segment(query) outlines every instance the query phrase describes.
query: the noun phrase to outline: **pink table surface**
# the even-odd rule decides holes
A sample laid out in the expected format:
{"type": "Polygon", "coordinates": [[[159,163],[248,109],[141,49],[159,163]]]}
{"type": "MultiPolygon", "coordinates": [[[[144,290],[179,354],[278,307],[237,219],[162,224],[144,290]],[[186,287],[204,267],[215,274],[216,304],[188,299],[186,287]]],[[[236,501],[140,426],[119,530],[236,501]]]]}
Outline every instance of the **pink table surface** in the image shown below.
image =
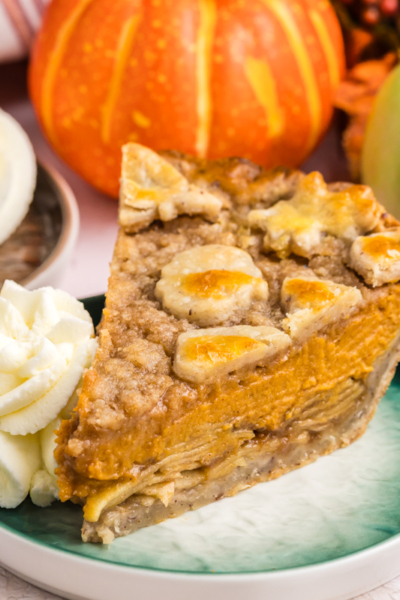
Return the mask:
{"type": "MultiPolygon", "coordinates": [[[[76,196],[80,211],[81,225],[77,244],[70,264],[59,287],[79,298],[100,294],[106,290],[110,262],[117,232],[117,202],[98,192],[84,181],[59,159],[47,142],[41,131],[28,98],[26,87],[26,63],[22,62],[0,66],[0,107],[14,116],[27,132],[32,142],[39,160],[52,165],[66,178],[76,196]]],[[[316,169],[322,171],[327,181],[346,180],[348,175],[336,128],[329,133],[318,148],[303,167],[307,172],[316,169]]],[[[0,567],[0,600],[56,600],[55,596],[32,586],[0,567]]],[[[353,600],[400,600],[400,576],[391,582],[353,600]]]]}

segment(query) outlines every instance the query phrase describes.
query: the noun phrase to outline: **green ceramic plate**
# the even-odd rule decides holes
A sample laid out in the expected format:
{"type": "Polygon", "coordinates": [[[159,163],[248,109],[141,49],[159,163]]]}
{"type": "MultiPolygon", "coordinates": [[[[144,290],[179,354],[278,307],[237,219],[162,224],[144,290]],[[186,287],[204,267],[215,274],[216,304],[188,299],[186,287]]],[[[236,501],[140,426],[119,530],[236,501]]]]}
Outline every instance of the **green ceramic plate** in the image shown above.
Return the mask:
{"type": "MultiPolygon", "coordinates": [[[[304,574],[323,568],[347,581],[342,565],[360,564],[364,570],[362,581],[354,579],[354,568],[349,586],[336,593],[331,586],[328,595],[314,596],[311,588],[303,598],[348,598],[380,583],[400,572],[400,423],[400,372],[390,387],[365,435],[354,444],[295,472],[184,516],[117,540],[109,547],[81,543],[80,539],[81,509],[71,504],[56,503],[48,509],[37,508],[28,500],[15,510],[0,510],[0,545],[2,533],[12,533],[11,539],[34,543],[36,549],[50,549],[54,556],[82,558],[85,565],[129,567],[130,573],[139,573],[139,569],[147,570],[146,576],[157,582],[160,575],[184,574],[193,577],[207,574],[215,583],[217,574],[243,575],[245,581],[256,581],[249,574],[259,574],[266,580],[263,596],[268,588],[270,598],[291,598],[289,591],[275,597],[267,582],[276,581],[278,572],[283,581],[289,581],[293,573],[304,574]],[[390,570],[381,569],[370,582],[371,573],[366,573],[366,557],[373,557],[376,565],[383,555],[390,570]],[[399,559],[395,560],[386,554],[395,546],[399,559]]],[[[104,297],[86,299],[85,304],[97,324],[100,318],[104,297]]],[[[7,558],[0,547],[0,560],[7,565],[7,558]]],[[[60,593],[72,594],[64,585],[60,593]]],[[[142,600],[152,600],[155,595],[150,594],[142,600]]],[[[51,587],[49,583],[40,579],[39,583],[51,587]]],[[[78,597],[93,598],[84,594],[78,597]]]]}

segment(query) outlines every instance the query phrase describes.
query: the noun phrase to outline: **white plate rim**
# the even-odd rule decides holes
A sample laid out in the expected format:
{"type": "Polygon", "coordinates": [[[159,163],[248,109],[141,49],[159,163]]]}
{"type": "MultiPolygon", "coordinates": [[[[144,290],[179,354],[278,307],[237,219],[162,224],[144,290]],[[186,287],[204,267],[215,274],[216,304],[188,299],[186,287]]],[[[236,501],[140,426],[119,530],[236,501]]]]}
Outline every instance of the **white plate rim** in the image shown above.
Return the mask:
{"type": "Polygon", "coordinates": [[[33,541],[25,534],[15,532],[8,526],[0,523],[0,563],[14,573],[33,584],[65,597],[80,600],[109,600],[111,589],[116,593],[115,585],[118,580],[118,599],[123,600],[142,597],[148,600],[156,600],[162,591],[163,600],[187,600],[189,592],[191,600],[204,600],[205,594],[213,593],[213,598],[220,600],[238,600],[252,595],[252,600],[270,600],[347,600],[381,585],[400,574],[400,533],[369,548],[345,556],[313,565],[265,572],[237,574],[189,573],[168,571],[110,563],[99,559],[80,556],[69,550],[55,548],[41,542],[33,541]],[[130,594],[135,589],[135,595],[130,594]]]}

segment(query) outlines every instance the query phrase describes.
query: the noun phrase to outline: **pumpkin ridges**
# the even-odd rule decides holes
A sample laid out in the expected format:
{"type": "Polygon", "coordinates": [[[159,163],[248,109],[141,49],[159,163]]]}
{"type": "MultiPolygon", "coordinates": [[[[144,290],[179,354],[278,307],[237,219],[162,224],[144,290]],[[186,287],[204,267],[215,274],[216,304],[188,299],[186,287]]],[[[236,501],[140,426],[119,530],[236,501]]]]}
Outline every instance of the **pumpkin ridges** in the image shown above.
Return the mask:
{"type": "Polygon", "coordinates": [[[298,30],[302,33],[303,44],[306,52],[310,58],[310,67],[314,77],[315,91],[319,99],[320,111],[318,129],[314,140],[313,147],[318,142],[325,131],[330,121],[333,111],[331,102],[327,102],[326,99],[332,99],[332,90],[327,60],[322,46],[310,15],[310,8],[308,5],[308,0],[286,0],[291,3],[293,16],[296,22],[298,30]]]}
{"type": "Polygon", "coordinates": [[[267,129],[265,110],[258,100],[246,76],[244,64],[247,57],[263,60],[266,56],[259,52],[259,45],[256,39],[258,33],[253,15],[257,13],[260,23],[268,23],[265,13],[265,9],[260,0],[253,2],[250,10],[241,3],[234,0],[229,0],[220,8],[214,48],[212,89],[213,101],[213,120],[210,135],[210,143],[209,158],[215,158],[220,156],[241,155],[255,160],[271,150],[271,141],[266,134],[267,129]]]}
{"type": "Polygon", "coordinates": [[[199,5],[196,1],[194,10],[192,0],[164,0],[162,8],[149,3],[143,4],[143,17],[122,84],[123,91],[116,105],[116,111],[119,116],[113,127],[113,144],[121,144],[125,141],[123,137],[130,130],[131,136],[156,149],[164,149],[178,146],[190,153],[195,153],[196,136],[198,123],[197,108],[196,67],[196,37],[200,20],[199,5]],[[132,112],[139,113],[147,119],[148,126],[142,127],[131,118],[132,112]],[[153,27],[154,22],[161,21],[161,26],[153,27]],[[192,21],[188,25],[188,13],[192,21]]]}
{"type": "Polygon", "coordinates": [[[290,6],[285,0],[263,0],[266,5],[274,14],[279,21],[284,31],[291,46],[304,86],[308,101],[311,126],[306,148],[306,150],[310,150],[315,144],[320,134],[322,115],[321,101],[317,83],[313,66],[290,6]]]}
{"type": "Polygon", "coordinates": [[[55,80],[70,38],[74,30],[85,11],[94,0],[81,0],[74,8],[69,17],[64,23],[58,33],[53,51],[50,58],[43,78],[42,89],[42,93],[41,114],[44,128],[52,144],[57,148],[59,142],[53,124],[53,108],[52,104],[53,96],[53,88],[55,80]]]}
{"type": "MultiPolygon", "coordinates": [[[[340,29],[329,3],[323,0],[222,0],[159,0],[155,2],[140,0],[115,0],[109,5],[106,0],[92,0],[70,37],[53,82],[50,101],[52,130],[60,153],[69,164],[98,188],[117,197],[121,145],[130,139],[157,149],[176,148],[189,153],[199,150],[210,157],[241,155],[269,166],[285,163],[295,167],[304,159],[310,132],[310,110],[296,57],[284,28],[269,7],[271,3],[286,6],[301,34],[321,107],[317,135],[321,136],[331,116],[332,80],[336,78],[334,61],[307,10],[314,10],[320,15],[337,54],[337,65],[342,66],[340,29]],[[127,34],[131,18],[142,13],[133,44],[126,39],[125,51],[116,59],[118,44],[122,49],[121,35],[124,22],[127,34]],[[198,44],[202,6],[212,10],[208,25],[208,43],[198,44]],[[203,95],[199,93],[199,52],[201,56],[203,95]],[[206,103],[198,102],[201,95],[206,103]]],[[[43,80],[60,31],[82,0],[53,0],[48,9],[43,28],[34,47],[30,81],[31,96],[46,134],[50,136],[43,114],[43,80]]]]}
{"type": "Polygon", "coordinates": [[[28,74],[29,90],[36,109],[40,118],[41,96],[43,77],[47,67],[47,63],[52,51],[58,32],[66,18],[68,17],[72,9],[79,0],[71,0],[68,2],[64,2],[61,8],[54,2],[48,3],[43,16],[43,27],[38,33],[32,48],[31,57],[28,74]],[[55,26],[45,26],[50,22],[55,26]]]}
{"type": "Polygon", "coordinates": [[[134,7],[140,5],[139,1],[125,0],[114,0],[105,15],[102,3],[96,0],[82,18],[71,37],[54,86],[54,118],[57,125],[57,132],[64,159],[85,178],[91,176],[91,181],[98,189],[117,195],[121,156],[120,147],[115,147],[112,143],[105,145],[101,138],[102,109],[107,95],[114,70],[121,24],[134,14],[134,7]],[[100,59],[102,68],[97,68],[100,59]]]}
{"type": "MultiPolygon", "coordinates": [[[[111,79],[119,29],[118,25],[131,15],[135,4],[139,5],[139,0],[114,0],[112,6],[108,8],[105,15],[101,1],[92,3],[73,32],[53,86],[53,119],[59,143],[58,149],[65,161],[81,175],[102,191],[117,196],[121,157],[119,147],[105,146],[102,142],[100,134],[101,111],[111,79]],[[93,51],[88,53],[86,46],[93,46],[93,51]],[[86,94],[81,93],[81,88],[85,88],[86,94]],[[78,118],[79,110],[83,116],[78,118]]],[[[55,44],[54,28],[47,27],[39,34],[33,53],[41,53],[41,63],[34,59],[30,71],[31,96],[37,109],[39,118],[47,136],[40,109],[40,89],[43,78],[42,64],[47,64],[55,44]]],[[[54,0],[49,7],[46,16],[53,23],[61,24],[55,29],[60,30],[61,25],[70,15],[79,0],[54,0]]]]}
{"type": "Polygon", "coordinates": [[[246,76],[258,101],[264,109],[266,117],[268,135],[272,138],[280,137],[285,127],[285,119],[281,107],[276,88],[276,82],[271,69],[267,61],[248,56],[245,61],[244,68],[246,76]]]}
{"type": "Polygon", "coordinates": [[[304,0],[306,10],[312,23],[315,33],[317,34],[318,42],[323,52],[330,77],[330,82],[332,94],[332,98],[334,98],[340,81],[345,71],[344,41],[338,21],[330,0],[320,0],[318,3],[318,10],[316,9],[315,0],[304,0]]]}
{"type": "Polygon", "coordinates": [[[329,28],[333,34],[339,30],[333,9],[329,2],[322,0],[318,3],[318,8],[321,12],[317,14],[315,3],[308,0],[302,0],[302,10],[296,11],[296,18],[303,34],[305,45],[309,53],[313,58],[313,67],[322,104],[320,132],[319,139],[327,127],[331,119],[333,111],[332,104],[322,100],[329,98],[332,102],[336,91],[338,83],[338,77],[342,70],[343,66],[340,60],[341,54],[337,53],[335,64],[332,75],[332,66],[330,63],[329,45],[332,38],[328,31],[329,28]],[[324,22],[325,26],[315,25],[318,20],[315,15],[324,15],[324,22]]]}
{"type": "Polygon", "coordinates": [[[198,121],[196,137],[196,151],[200,157],[205,158],[207,155],[209,143],[210,127],[212,116],[211,89],[211,64],[214,36],[214,32],[217,18],[217,14],[215,0],[198,0],[200,11],[200,22],[197,36],[196,61],[197,97],[197,113],[198,121]]]}
{"type": "MultiPolygon", "coordinates": [[[[272,141],[272,149],[270,154],[273,158],[273,166],[280,164],[298,165],[306,153],[307,144],[310,136],[311,120],[309,102],[305,90],[304,80],[298,66],[298,61],[293,52],[293,46],[286,31],[283,27],[281,20],[275,11],[269,11],[269,18],[275,29],[275,39],[279,41],[279,46],[277,50],[269,44],[264,44],[260,40],[260,53],[266,53],[270,62],[272,71],[276,80],[285,123],[284,135],[288,142],[283,149],[278,139],[272,141]]],[[[265,0],[262,1],[265,6],[265,0]]]]}
{"type": "Polygon", "coordinates": [[[330,79],[330,83],[333,90],[337,88],[340,80],[340,68],[331,38],[328,30],[321,16],[316,11],[311,9],[309,13],[310,18],[313,24],[326,58],[330,79]]]}
{"type": "Polygon", "coordinates": [[[230,10],[221,15],[218,33],[217,47],[216,60],[221,53],[220,61],[214,64],[214,112],[215,116],[210,149],[212,157],[240,154],[259,162],[263,162],[267,156],[269,166],[275,166],[282,163],[292,165],[301,161],[309,132],[308,107],[302,92],[302,83],[292,51],[279,22],[265,7],[263,0],[256,0],[252,5],[238,8],[237,3],[230,2],[230,10]],[[287,142],[283,150],[278,138],[271,138],[267,133],[267,123],[265,109],[259,102],[246,76],[244,66],[238,66],[239,60],[243,65],[248,57],[267,63],[276,82],[278,99],[285,121],[285,138],[287,142]],[[233,44],[235,51],[234,56],[226,49],[233,44]],[[227,133],[231,127],[233,135],[229,138],[227,133]],[[247,34],[240,37],[244,29],[247,34]]]}
{"type": "Polygon", "coordinates": [[[121,92],[121,85],[124,73],[129,56],[129,52],[133,43],[140,19],[140,15],[134,15],[125,21],[122,27],[118,42],[114,71],[111,79],[110,86],[102,111],[101,128],[101,136],[104,144],[108,144],[110,140],[113,112],[119,92],[121,92]]]}

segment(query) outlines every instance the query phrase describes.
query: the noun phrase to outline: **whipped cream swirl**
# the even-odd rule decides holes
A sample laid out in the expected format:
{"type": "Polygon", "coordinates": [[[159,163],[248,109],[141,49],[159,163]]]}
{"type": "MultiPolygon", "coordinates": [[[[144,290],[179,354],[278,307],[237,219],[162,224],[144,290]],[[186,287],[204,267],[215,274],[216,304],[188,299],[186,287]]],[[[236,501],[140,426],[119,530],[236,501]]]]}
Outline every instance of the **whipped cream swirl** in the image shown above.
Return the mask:
{"type": "Polygon", "coordinates": [[[0,294],[0,430],[15,435],[33,434],[44,428],[57,417],[75,391],[85,368],[89,366],[96,348],[92,319],[81,303],[63,291],[45,288],[34,291],[28,291],[12,281],[5,281],[0,294]]]}

